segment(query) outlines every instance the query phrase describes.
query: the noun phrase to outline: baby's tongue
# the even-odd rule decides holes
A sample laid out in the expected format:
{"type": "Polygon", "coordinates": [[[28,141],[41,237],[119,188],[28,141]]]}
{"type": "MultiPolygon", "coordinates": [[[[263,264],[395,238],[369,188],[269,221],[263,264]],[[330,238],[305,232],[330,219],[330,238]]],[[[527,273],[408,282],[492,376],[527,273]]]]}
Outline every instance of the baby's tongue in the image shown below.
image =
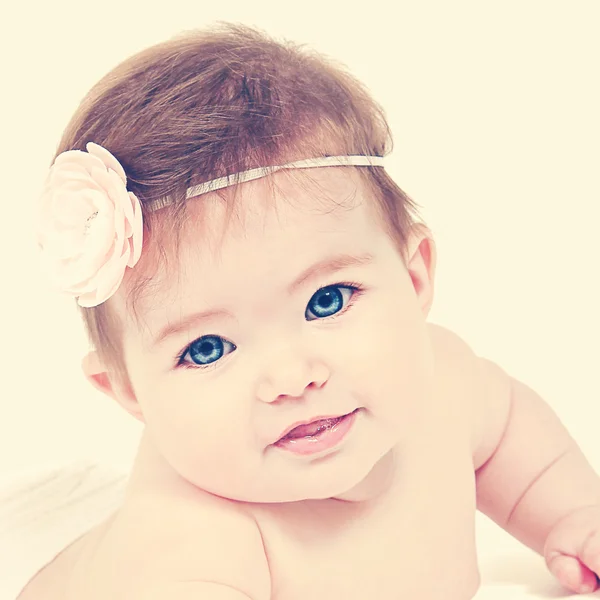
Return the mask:
{"type": "Polygon", "coordinates": [[[286,435],[285,438],[297,438],[301,437],[312,436],[321,431],[333,427],[336,423],[340,421],[341,417],[337,418],[327,419],[316,421],[306,425],[302,425],[295,428],[286,435]]]}

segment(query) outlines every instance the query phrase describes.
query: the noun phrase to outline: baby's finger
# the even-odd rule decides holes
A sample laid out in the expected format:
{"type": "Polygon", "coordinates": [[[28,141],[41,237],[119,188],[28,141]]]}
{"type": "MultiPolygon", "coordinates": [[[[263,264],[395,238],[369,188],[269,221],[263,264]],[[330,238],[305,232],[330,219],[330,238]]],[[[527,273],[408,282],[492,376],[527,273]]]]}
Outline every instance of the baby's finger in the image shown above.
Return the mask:
{"type": "Polygon", "coordinates": [[[582,563],[592,571],[600,575],[600,533],[597,529],[592,535],[588,536],[585,542],[581,548],[578,554],[582,563]]]}
{"type": "Polygon", "coordinates": [[[561,584],[570,591],[576,593],[588,593],[596,590],[597,584],[596,575],[576,558],[562,554],[557,554],[547,561],[548,567],[561,584]]]}

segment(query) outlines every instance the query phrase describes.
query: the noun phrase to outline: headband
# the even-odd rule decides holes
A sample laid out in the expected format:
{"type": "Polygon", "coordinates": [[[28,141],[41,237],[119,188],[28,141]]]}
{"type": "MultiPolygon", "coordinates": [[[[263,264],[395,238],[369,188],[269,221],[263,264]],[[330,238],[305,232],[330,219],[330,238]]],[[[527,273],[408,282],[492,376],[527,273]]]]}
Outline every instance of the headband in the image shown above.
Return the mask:
{"type": "MultiPolygon", "coordinates": [[[[345,156],[331,156],[300,160],[279,166],[262,167],[223,177],[189,188],[186,192],[187,199],[224,188],[264,177],[285,169],[297,169],[332,166],[384,166],[384,157],[359,155],[347,155],[345,156]]],[[[172,203],[172,199],[166,198],[150,202],[145,205],[151,213],[172,203]]]]}

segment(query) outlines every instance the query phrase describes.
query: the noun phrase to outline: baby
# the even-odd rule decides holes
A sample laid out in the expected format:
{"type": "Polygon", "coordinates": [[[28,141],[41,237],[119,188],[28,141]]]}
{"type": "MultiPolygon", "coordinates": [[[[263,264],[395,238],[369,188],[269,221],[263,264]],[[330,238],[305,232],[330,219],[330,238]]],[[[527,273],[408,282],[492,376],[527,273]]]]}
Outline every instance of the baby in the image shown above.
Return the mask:
{"type": "Polygon", "coordinates": [[[213,30],[189,33],[146,50],[124,62],[93,88],[65,131],[39,204],[38,238],[44,268],[57,288],[76,297],[94,350],[83,359],[87,379],[145,426],[122,506],[112,517],[68,547],[21,595],[21,600],[48,598],[64,600],[267,600],[397,598],[468,600],[479,587],[474,528],[476,507],[540,555],[560,582],[575,593],[596,589],[600,563],[600,480],[556,416],[535,392],[474,352],[456,334],[426,321],[433,299],[436,252],[432,237],[412,202],[387,175],[382,158],[390,149],[390,133],[382,111],[356,79],[323,57],[241,26],[225,25],[213,30]]]}

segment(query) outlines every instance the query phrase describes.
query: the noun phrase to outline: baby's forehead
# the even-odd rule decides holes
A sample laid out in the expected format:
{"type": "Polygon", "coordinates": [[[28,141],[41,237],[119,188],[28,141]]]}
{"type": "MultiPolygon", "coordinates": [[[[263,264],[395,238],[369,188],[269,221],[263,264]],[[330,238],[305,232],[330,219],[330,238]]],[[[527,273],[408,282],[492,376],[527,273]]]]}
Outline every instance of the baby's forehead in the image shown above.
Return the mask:
{"type": "Polygon", "coordinates": [[[199,221],[217,229],[229,209],[234,216],[234,222],[242,230],[252,227],[256,221],[281,224],[281,219],[308,219],[307,225],[316,227],[327,219],[314,219],[310,221],[310,216],[340,217],[350,210],[368,201],[368,194],[360,177],[349,167],[285,170],[264,178],[251,181],[216,192],[190,199],[186,205],[192,218],[186,222],[194,227],[199,221]]]}
{"type": "Polygon", "coordinates": [[[309,241],[314,245],[334,246],[348,236],[356,235],[375,225],[373,202],[359,181],[348,173],[347,169],[322,169],[311,177],[301,176],[288,177],[278,174],[271,180],[261,180],[240,186],[234,192],[234,196],[225,200],[213,194],[192,199],[189,204],[189,217],[181,234],[182,252],[192,252],[194,261],[222,257],[226,253],[232,254],[233,258],[243,256],[248,252],[264,253],[289,251],[293,253],[301,249],[295,246],[309,241]]]}

